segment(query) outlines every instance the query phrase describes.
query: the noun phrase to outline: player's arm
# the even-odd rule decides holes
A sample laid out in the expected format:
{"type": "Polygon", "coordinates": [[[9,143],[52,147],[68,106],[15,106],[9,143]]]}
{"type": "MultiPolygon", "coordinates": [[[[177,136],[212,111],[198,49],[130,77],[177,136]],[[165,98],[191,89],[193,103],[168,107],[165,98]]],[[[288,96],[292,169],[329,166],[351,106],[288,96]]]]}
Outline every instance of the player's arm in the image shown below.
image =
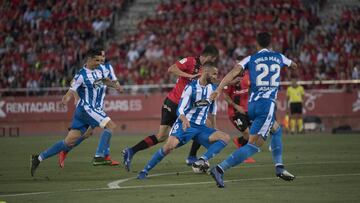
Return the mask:
{"type": "Polygon", "coordinates": [[[186,64],[190,62],[189,61],[187,58],[185,58],[172,65],[168,68],[168,73],[170,73],[180,77],[194,78],[200,75],[200,73],[196,74],[193,75],[185,72],[184,70],[186,70],[188,64],[186,64]]]}
{"type": "Polygon", "coordinates": [[[66,94],[62,97],[62,104],[66,105],[73,97],[74,99],[74,103],[76,104],[79,99],[79,97],[76,91],[74,91],[71,89],[69,89],[66,94]]]}
{"type": "Polygon", "coordinates": [[[186,86],[182,94],[178,109],[179,118],[182,122],[182,126],[184,131],[188,128],[190,127],[190,123],[188,119],[186,118],[185,113],[185,108],[189,106],[191,101],[190,99],[192,91],[192,89],[190,85],[186,86]]]}
{"type": "Polygon", "coordinates": [[[295,69],[299,68],[298,67],[297,62],[296,64],[293,60],[290,65],[290,68],[295,69]]]}
{"type": "Polygon", "coordinates": [[[224,93],[224,98],[227,103],[232,106],[239,112],[243,114],[245,114],[245,112],[243,108],[235,103],[230,97],[229,95],[225,94],[224,93]]]}
{"type": "Polygon", "coordinates": [[[216,90],[211,94],[210,99],[213,100],[217,98],[222,92],[222,91],[224,88],[226,86],[240,74],[242,73],[243,69],[243,68],[240,64],[236,64],[233,68],[222,80],[216,90]]]}
{"type": "Polygon", "coordinates": [[[105,85],[109,87],[113,88],[122,93],[124,91],[122,86],[120,85],[119,81],[115,80],[111,80],[110,78],[106,78],[102,80],[105,85]]]}
{"type": "Polygon", "coordinates": [[[67,92],[62,98],[62,104],[66,105],[71,99],[73,97],[74,97],[74,101],[75,105],[76,105],[80,98],[79,97],[76,90],[80,87],[83,82],[83,77],[80,75],[76,75],[72,81],[71,84],[71,86],[67,92]]]}
{"type": "Polygon", "coordinates": [[[217,128],[216,121],[217,106],[216,101],[212,101],[214,102],[210,105],[209,111],[210,115],[209,113],[208,118],[211,123],[211,127],[216,129],[217,128]]]}
{"type": "Polygon", "coordinates": [[[103,78],[103,83],[109,87],[113,88],[120,92],[121,93],[125,92],[124,91],[123,88],[120,84],[119,81],[118,81],[116,76],[112,65],[110,64],[108,64],[109,75],[104,79],[103,78]]]}
{"type": "Polygon", "coordinates": [[[216,121],[216,115],[214,115],[210,114],[208,118],[209,122],[208,125],[209,123],[208,127],[216,129],[217,128],[216,121]]]}
{"type": "Polygon", "coordinates": [[[291,68],[292,69],[296,69],[298,67],[297,63],[296,63],[292,60],[291,60],[282,54],[281,53],[281,57],[284,64],[285,65],[291,68]]]}

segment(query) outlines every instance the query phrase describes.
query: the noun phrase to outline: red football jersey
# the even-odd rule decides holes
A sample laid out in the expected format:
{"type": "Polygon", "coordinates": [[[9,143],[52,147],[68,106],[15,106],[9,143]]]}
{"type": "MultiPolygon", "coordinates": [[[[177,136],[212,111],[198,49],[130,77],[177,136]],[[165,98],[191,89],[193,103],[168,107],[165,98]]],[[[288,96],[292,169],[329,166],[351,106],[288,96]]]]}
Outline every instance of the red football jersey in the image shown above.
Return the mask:
{"type": "MultiPolygon", "coordinates": [[[[195,74],[199,73],[201,65],[199,58],[191,57],[186,57],[188,58],[184,58],[181,60],[176,62],[177,67],[184,72],[188,73],[189,74],[195,74]]],[[[179,103],[182,93],[185,87],[190,81],[190,79],[185,77],[179,77],[175,86],[168,94],[167,97],[173,102],[177,104],[179,103]]]]}
{"type": "MultiPolygon", "coordinates": [[[[228,88],[224,90],[225,94],[227,94],[232,100],[236,104],[237,104],[243,108],[246,113],[248,110],[248,103],[249,95],[250,81],[248,71],[244,72],[244,76],[240,79],[239,83],[232,85],[226,87],[228,88]]],[[[228,105],[228,116],[232,118],[235,114],[235,110],[233,106],[229,104],[228,105]]]]}

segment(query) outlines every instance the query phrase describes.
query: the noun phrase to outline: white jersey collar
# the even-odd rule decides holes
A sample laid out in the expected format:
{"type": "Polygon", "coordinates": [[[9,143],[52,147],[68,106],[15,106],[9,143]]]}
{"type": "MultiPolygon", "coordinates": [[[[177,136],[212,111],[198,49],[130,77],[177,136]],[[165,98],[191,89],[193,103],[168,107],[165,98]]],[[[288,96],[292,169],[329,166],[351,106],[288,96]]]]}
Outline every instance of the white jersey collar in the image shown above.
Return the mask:
{"type": "Polygon", "coordinates": [[[259,51],[258,52],[258,53],[265,52],[270,52],[270,50],[266,48],[264,48],[259,51]]]}

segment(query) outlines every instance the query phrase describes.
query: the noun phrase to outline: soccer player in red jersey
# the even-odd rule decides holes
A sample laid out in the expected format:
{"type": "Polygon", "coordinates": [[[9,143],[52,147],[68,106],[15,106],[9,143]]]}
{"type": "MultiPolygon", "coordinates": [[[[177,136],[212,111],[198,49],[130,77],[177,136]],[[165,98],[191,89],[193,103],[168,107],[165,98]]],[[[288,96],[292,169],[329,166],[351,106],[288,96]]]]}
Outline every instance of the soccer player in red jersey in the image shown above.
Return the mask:
{"type": "MultiPolygon", "coordinates": [[[[177,118],[177,108],[183,91],[186,85],[193,79],[199,76],[200,74],[201,65],[208,61],[214,62],[218,59],[219,51],[215,46],[207,45],[199,57],[186,57],[172,65],[168,68],[168,72],[176,75],[179,77],[175,86],[168,94],[164,101],[162,108],[161,121],[160,127],[158,132],[155,136],[154,134],[147,137],[142,140],[135,145],[129,148],[123,149],[123,162],[127,170],[130,171],[131,162],[134,155],[139,151],[146,149],[163,141],[167,138],[171,128],[177,118]]],[[[198,148],[200,145],[194,141],[194,148],[198,148]]]]}
{"type": "MultiPolygon", "coordinates": [[[[234,137],[233,141],[237,148],[239,148],[247,144],[249,137],[249,128],[251,123],[249,118],[247,114],[248,108],[248,101],[249,97],[248,93],[250,85],[250,81],[248,72],[246,71],[242,77],[233,81],[230,85],[224,88],[224,97],[228,104],[228,115],[231,122],[242,134],[243,136],[238,137],[234,137]]],[[[243,162],[252,163],[256,161],[251,157],[243,162]]]]}

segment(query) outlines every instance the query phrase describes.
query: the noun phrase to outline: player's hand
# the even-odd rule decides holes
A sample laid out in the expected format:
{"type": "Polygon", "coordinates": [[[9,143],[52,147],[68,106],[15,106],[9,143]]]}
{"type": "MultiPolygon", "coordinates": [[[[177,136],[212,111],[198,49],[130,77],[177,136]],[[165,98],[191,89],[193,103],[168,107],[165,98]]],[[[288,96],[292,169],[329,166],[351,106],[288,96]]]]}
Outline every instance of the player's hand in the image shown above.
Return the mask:
{"type": "Polygon", "coordinates": [[[187,131],[185,130],[190,127],[190,123],[189,120],[185,117],[186,116],[181,114],[180,117],[181,122],[182,120],[182,125],[183,131],[187,131]]]}
{"type": "Polygon", "coordinates": [[[233,105],[234,107],[239,113],[244,114],[245,114],[245,112],[243,108],[243,107],[240,106],[236,104],[233,105]]]}
{"type": "Polygon", "coordinates": [[[184,130],[185,132],[187,128],[190,128],[190,122],[186,119],[184,119],[182,123],[183,132],[184,130]]]}
{"type": "Polygon", "coordinates": [[[123,94],[121,93],[124,93],[124,88],[120,85],[116,87],[116,89],[119,93],[123,94]]]}
{"type": "Polygon", "coordinates": [[[217,90],[213,92],[212,93],[210,96],[210,100],[213,101],[217,99],[220,94],[221,93],[217,90]]]}
{"type": "Polygon", "coordinates": [[[200,73],[198,73],[193,75],[192,75],[188,78],[193,79],[198,77],[202,74],[200,73]]]}
{"type": "Polygon", "coordinates": [[[61,103],[61,107],[65,107],[69,101],[71,99],[65,95],[66,96],[63,96],[60,105],[61,103]]]}

